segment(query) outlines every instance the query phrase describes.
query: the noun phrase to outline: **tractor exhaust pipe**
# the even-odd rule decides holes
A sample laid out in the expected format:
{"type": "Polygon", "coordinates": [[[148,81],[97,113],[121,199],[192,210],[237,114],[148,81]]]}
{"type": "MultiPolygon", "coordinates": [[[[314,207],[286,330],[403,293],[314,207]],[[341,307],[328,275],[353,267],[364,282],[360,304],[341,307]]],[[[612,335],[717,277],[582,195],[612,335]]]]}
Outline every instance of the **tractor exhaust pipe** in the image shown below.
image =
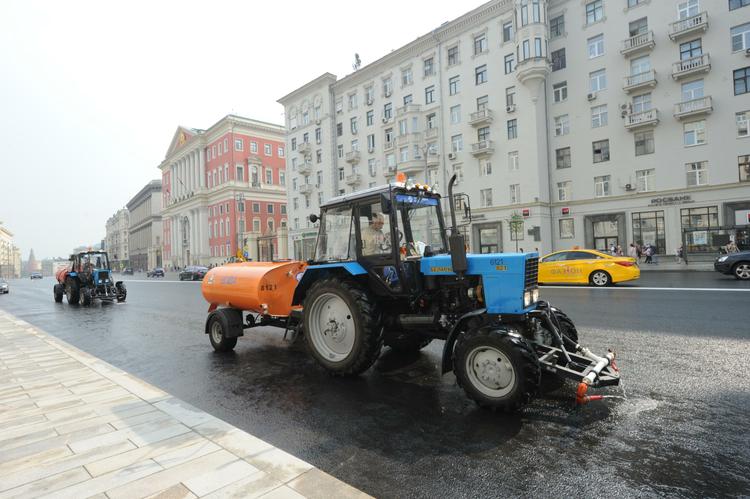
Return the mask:
{"type": "Polygon", "coordinates": [[[453,194],[453,187],[458,178],[455,173],[451,178],[448,185],[448,196],[450,205],[451,225],[451,233],[449,237],[449,245],[453,272],[458,276],[459,280],[463,280],[465,274],[468,269],[468,263],[466,255],[466,246],[464,236],[459,233],[456,220],[455,207],[455,200],[453,194]]]}

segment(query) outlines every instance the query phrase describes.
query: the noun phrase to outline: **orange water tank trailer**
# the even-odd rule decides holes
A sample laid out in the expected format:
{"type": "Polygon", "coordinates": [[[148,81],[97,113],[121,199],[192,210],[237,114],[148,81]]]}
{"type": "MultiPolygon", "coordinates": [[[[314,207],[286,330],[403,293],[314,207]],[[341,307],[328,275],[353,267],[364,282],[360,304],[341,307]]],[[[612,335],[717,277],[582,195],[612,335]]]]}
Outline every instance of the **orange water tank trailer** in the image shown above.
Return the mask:
{"type": "Polygon", "coordinates": [[[273,316],[288,316],[291,312],[293,295],[300,278],[306,267],[306,263],[298,261],[286,261],[284,262],[249,262],[229,264],[211,269],[204,277],[201,288],[204,298],[212,305],[230,307],[273,316]]]}
{"type": "Polygon", "coordinates": [[[68,268],[63,268],[59,270],[58,270],[55,276],[56,279],[58,283],[64,283],[66,279],[69,272],[68,268]]]}

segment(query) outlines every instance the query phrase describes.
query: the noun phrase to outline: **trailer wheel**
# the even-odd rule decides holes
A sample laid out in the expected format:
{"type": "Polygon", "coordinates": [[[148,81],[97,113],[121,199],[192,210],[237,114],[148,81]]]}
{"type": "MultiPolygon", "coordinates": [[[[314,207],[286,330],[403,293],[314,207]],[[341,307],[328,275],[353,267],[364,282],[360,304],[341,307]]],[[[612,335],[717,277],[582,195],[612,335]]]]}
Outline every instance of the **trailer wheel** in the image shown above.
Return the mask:
{"type": "Polygon", "coordinates": [[[311,287],[304,301],[304,329],[308,348],[314,359],[332,375],[341,376],[350,376],[357,375],[367,370],[379,357],[383,342],[380,312],[376,304],[367,292],[354,283],[340,280],[334,277],[319,281],[311,287]]]}
{"type": "Polygon", "coordinates": [[[454,370],[458,384],[463,388],[469,398],[473,399],[479,406],[493,410],[514,411],[531,401],[533,396],[539,391],[541,371],[536,355],[527,341],[518,334],[496,326],[487,326],[468,331],[459,337],[454,352],[454,370]]]}
{"type": "Polygon", "coordinates": [[[589,283],[597,287],[604,287],[609,285],[613,283],[610,276],[606,271],[600,270],[596,270],[590,274],[589,279],[589,283]]]}
{"type": "Polygon", "coordinates": [[[67,301],[70,304],[78,304],[80,300],[80,292],[79,283],[74,279],[68,279],[66,282],[65,289],[67,301]]]}
{"type": "Polygon", "coordinates": [[[396,332],[387,335],[384,341],[385,346],[390,347],[392,350],[403,353],[411,353],[416,352],[424,348],[430,344],[433,338],[426,338],[418,334],[412,334],[400,332],[396,332]]]}
{"type": "Polygon", "coordinates": [[[212,313],[208,318],[206,327],[212,347],[218,352],[229,352],[235,348],[237,341],[237,337],[228,338],[227,336],[230,327],[228,318],[221,308],[212,313]]]}
{"type": "Polygon", "coordinates": [[[88,288],[83,288],[81,291],[81,304],[84,306],[90,306],[92,302],[92,297],[91,290],[88,288]]]}
{"type": "Polygon", "coordinates": [[[64,287],[60,284],[58,283],[53,286],[53,291],[54,301],[57,303],[61,303],[63,300],[64,291],[64,287]]]}

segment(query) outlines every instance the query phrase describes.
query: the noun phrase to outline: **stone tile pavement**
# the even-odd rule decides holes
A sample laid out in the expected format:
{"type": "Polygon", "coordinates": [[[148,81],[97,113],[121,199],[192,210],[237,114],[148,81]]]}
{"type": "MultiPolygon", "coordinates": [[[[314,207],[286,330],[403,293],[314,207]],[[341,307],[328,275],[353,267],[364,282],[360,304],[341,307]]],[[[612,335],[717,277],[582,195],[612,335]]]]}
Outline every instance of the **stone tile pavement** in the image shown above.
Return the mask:
{"type": "Polygon", "coordinates": [[[285,498],[363,498],[368,496],[305,462],[106,363],[0,310],[0,499],[16,497],[97,498],[133,498],[144,497],[177,498],[205,497],[216,498],[242,497],[285,498]]]}

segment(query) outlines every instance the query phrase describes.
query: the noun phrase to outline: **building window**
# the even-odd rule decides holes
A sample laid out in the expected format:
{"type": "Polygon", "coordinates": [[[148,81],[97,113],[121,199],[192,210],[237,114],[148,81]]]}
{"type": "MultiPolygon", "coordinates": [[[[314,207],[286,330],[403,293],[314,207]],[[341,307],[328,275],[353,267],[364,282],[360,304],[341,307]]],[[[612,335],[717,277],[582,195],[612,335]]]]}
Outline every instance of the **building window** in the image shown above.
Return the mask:
{"type": "Polygon", "coordinates": [[[368,171],[371,177],[375,177],[377,173],[376,160],[372,158],[368,160],[368,171]]]}
{"type": "Polygon", "coordinates": [[[240,182],[244,182],[244,166],[242,165],[236,165],[236,180],[240,182]]]}
{"type": "Polygon", "coordinates": [[[489,140],[490,136],[490,128],[491,127],[487,126],[486,127],[482,127],[478,129],[477,133],[478,137],[478,141],[482,142],[483,141],[489,140]]]}
{"type": "Polygon", "coordinates": [[[338,122],[336,126],[337,134],[338,137],[341,137],[343,134],[343,123],[338,122]]]}
{"type": "Polygon", "coordinates": [[[352,134],[357,134],[358,132],[357,118],[356,117],[352,117],[351,119],[350,117],[350,130],[352,134]]]}
{"type": "Polygon", "coordinates": [[[457,75],[450,78],[449,79],[449,95],[454,96],[452,95],[456,95],[459,92],[460,88],[460,77],[457,75]]]}
{"type": "Polygon", "coordinates": [[[412,94],[408,94],[403,97],[403,103],[405,107],[413,102],[413,98],[412,94]]]}
{"type": "Polygon", "coordinates": [[[463,144],[462,135],[458,134],[451,137],[451,149],[453,153],[461,152],[463,148],[463,144]]]}
{"type": "Polygon", "coordinates": [[[368,152],[373,152],[375,149],[375,135],[370,133],[367,137],[367,142],[368,152]]]}
{"type": "Polygon", "coordinates": [[[653,244],[656,248],[658,254],[666,254],[664,211],[652,211],[650,212],[638,212],[632,213],[633,241],[640,245],[647,243],[653,244]]]}
{"type": "Polygon", "coordinates": [[[400,155],[400,160],[401,162],[405,162],[409,160],[409,150],[408,146],[403,146],[405,147],[401,147],[399,151],[400,155]]]}
{"type": "Polygon", "coordinates": [[[595,106],[591,108],[591,124],[592,128],[596,128],[606,126],[608,123],[608,114],[607,105],[595,106]]]}
{"type": "Polygon", "coordinates": [[[235,151],[243,151],[243,140],[241,139],[235,139],[234,142],[235,151]]]}
{"type": "Polygon", "coordinates": [[[401,79],[402,87],[410,86],[413,82],[413,74],[411,68],[406,68],[401,70],[401,79]]]}
{"type": "Polygon", "coordinates": [[[265,171],[265,180],[267,184],[273,184],[273,174],[272,169],[268,168],[265,171]]]}
{"type": "Polygon", "coordinates": [[[706,229],[719,226],[718,215],[718,206],[707,206],[709,207],[689,208],[684,208],[680,210],[682,228],[687,228],[691,229],[700,228],[706,228],[706,229]]]}
{"type": "Polygon", "coordinates": [[[562,148],[556,149],[556,168],[560,169],[571,168],[571,151],[570,147],[566,147],[562,148]]]}
{"type": "Polygon", "coordinates": [[[551,53],[551,57],[552,71],[557,71],[566,68],[566,58],[565,47],[560,49],[556,50],[551,53]]]}
{"type": "Polygon", "coordinates": [[[424,77],[428,77],[433,75],[434,73],[434,59],[432,57],[425,59],[423,62],[423,73],[424,77]]]}
{"type": "Polygon", "coordinates": [[[504,70],[505,74],[509,74],[513,72],[515,68],[515,63],[514,54],[509,54],[504,56],[504,70]]]}
{"type": "Polygon", "coordinates": [[[604,40],[603,33],[594,37],[588,39],[587,43],[588,49],[588,55],[589,59],[597,58],[604,55],[604,40]]]}
{"type": "Polygon", "coordinates": [[[272,154],[272,149],[270,144],[264,144],[264,154],[267,156],[271,156],[272,154]]]}
{"type": "Polygon", "coordinates": [[[702,55],[702,41],[700,38],[698,39],[686,42],[680,44],[680,60],[683,61],[691,59],[698,56],[702,55]]]}
{"type": "Polygon", "coordinates": [[[654,134],[653,130],[645,130],[647,131],[638,132],[634,134],[635,146],[635,156],[645,155],[654,153],[655,147],[654,138],[654,134]]]}
{"type": "Polygon", "coordinates": [[[509,140],[514,139],[518,137],[518,132],[517,121],[516,119],[512,119],[507,121],[507,135],[509,140]]]}
{"type": "Polygon", "coordinates": [[[553,39],[563,36],[565,33],[565,28],[564,15],[560,15],[555,17],[550,20],[550,38],[553,39]]]}
{"type": "Polygon", "coordinates": [[[554,136],[562,136],[567,135],[570,131],[570,123],[569,116],[566,114],[554,118],[554,136]]]}
{"type": "Polygon", "coordinates": [[[570,239],[574,238],[574,219],[570,218],[566,219],[559,219],[559,231],[561,239],[570,239]]]}
{"type": "Polygon", "coordinates": [[[260,213],[260,204],[258,203],[254,203],[252,204],[253,212],[256,213],[260,213]]]}
{"type": "Polygon", "coordinates": [[[455,46],[448,48],[447,52],[448,66],[453,66],[459,64],[459,48],[457,44],[455,46]]]}
{"type": "Polygon", "coordinates": [[[585,7],[586,15],[586,24],[589,25],[597,22],[603,20],[603,4],[602,0],[594,0],[594,1],[587,3],[585,7]]]}
{"type": "Polygon", "coordinates": [[[284,170],[280,170],[279,173],[279,184],[283,186],[287,185],[286,184],[285,177],[285,172],[284,170]]]}
{"type": "Polygon", "coordinates": [[[386,97],[390,97],[392,93],[393,88],[392,87],[392,82],[391,78],[386,78],[382,80],[383,90],[383,95],[386,97]]]}
{"type": "Polygon", "coordinates": [[[316,128],[314,134],[315,134],[315,138],[316,144],[321,144],[322,142],[322,132],[321,128],[316,128]]]}
{"type": "Polygon", "coordinates": [[[651,93],[647,93],[633,97],[632,105],[632,109],[634,114],[642,113],[651,109],[651,93]]]}
{"type": "Polygon", "coordinates": [[[450,108],[450,116],[451,124],[456,124],[460,123],[461,119],[461,106],[459,105],[455,105],[450,108]]]}
{"type": "Polygon", "coordinates": [[[684,123],[684,130],[683,134],[685,146],[692,146],[701,145],[706,143],[705,120],[699,120],[699,121],[684,123]]]}
{"type": "Polygon", "coordinates": [[[743,94],[748,92],[750,88],[750,67],[740,69],[733,71],[734,79],[734,91],[735,95],[743,94]]]}
{"type": "Polygon", "coordinates": [[[750,181],[750,155],[742,155],[738,157],[738,161],[739,179],[742,182],[746,182],[750,181]]]}
{"type": "Polygon", "coordinates": [[[407,134],[408,132],[408,120],[406,119],[401,119],[403,120],[399,120],[398,124],[399,126],[399,136],[403,136],[407,134]]]}
{"type": "Polygon", "coordinates": [[[485,96],[481,96],[476,99],[476,108],[478,112],[483,111],[488,108],[489,98],[487,95],[483,95],[485,96]]]}
{"type": "Polygon", "coordinates": [[[737,136],[740,137],[746,137],[750,136],[750,111],[736,112],[737,136]]]}
{"type": "Polygon", "coordinates": [[[610,175],[600,176],[594,178],[595,186],[595,197],[604,197],[610,195],[610,175]]]}
{"type": "Polygon", "coordinates": [[[708,185],[708,180],[707,161],[702,161],[700,162],[686,163],[687,187],[695,186],[708,185]]]}
{"type": "Polygon", "coordinates": [[[426,116],[426,126],[427,130],[435,128],[437,124],[437,118],[435,113],[431,113],[426,116]]]}
{"type": "Polygon", "coordinates": [[[344,155],[343,150],[343,146],[344,145],[340,144],[338,145],[337,146],[337,154],[338,158],[343,158],[344,155]]]}
{"type": "Polygon", "coordinates": [[[492,196],[492,188],[485,189],[480,189],[480,207],[491,207],[493,203],[492,196]]]}
{"type": "Polygon", "coordinates": [[[322,151],[321,149],[317,149],[316,152],[316,164],[318,164],[322,163],[322,151]]]}
{"type": "Polygon", "coordinates": [[[605,139],[606,140],[595,141],[592,143],[593,155],[593,162],[596,163],[608,161],[610,160],[609,140],[605,139]]]}
{"type": "Polygon", "coordinates": [[[750,0],[729,0],[729,10],[733,10],[750,5],[750,0]]]}
{"type": "Polygon", "coordinates": [[[388,120],[392,118],[392,104],[390,103],[386,103],[385,105],[384,103],[383,115],[384,119],[388,120]]]}
{"type": "Polygon", "coordinates": [[[486,34],[483,33],[474,37],[474,54],[477,55],[484,53],[488,51],[488,43],[486,34]]]}
{"type": "Polygon", "coordinates": [[[277,153],[278,157],[283,158],[285,155],[284,147],[280,146],[278,147],[277,148],[277,153]]]}
{"type": "Polygon", "coordinates": [[[513,28],[513,23],[512,21],[508,21],[502,25],[503,39],[503,43],[505,43],[513,40],[514,31],[513,28]]]}
{"type": "Polygon", "coordinates": [[[733,27],[730,32],[732,49],[734,52],[747,50],[750,46],[750,22],[745,24],[733,27]]]}
{"type": "Polygon", "coordinates": [[[223,152],[226,153],[228,152],[228,139],[225,138],[223,141],[223,152]]]}
{"type": "Polygon", "coordinates": [[[515,105],[515,86],[506,88],[506,106],[510,107],[515,105]]]}
{"type": "Polygon", "coordinates": [[[589,76],[590,84],[589,91],[593,93],[606,89],[607,85],[606,77],[606,73],[604,69],[602,69],[597,71],[591,72],[589,76]]]}
{"type": "Polygon", "coordinates": [[[478,85],[485,83],[488,79],[487,74],[487,67],[485,64],[475,68],[475,84],[478,85]]]}
{"type": "Polygon", "coordinates": [[[682,84],[681,88],[682,90],[682,102],[687,102],[703,98],[704,96],[704,81],[701,79],[682,84]]]}
{"type": "Polygon", "coordinates": [[[479,160],[480,176],[487,176],[492,174],[492,166],[490,161],[486,159],[479,160]]]}
{"type": "Polygon", "coordinates": [[[627,0],[627,6],[628,8],[632,8],[644,2],[644,0],[627,0]]]}
{"type": "Polygon", "coordinates": [[[570,201],[571,197],[571,187],[572,181],[564,181],[562,182],[558,182],[557,185],[558,197],[558,201],[570,201]]]}
{"type": "Polygon", "coordinates": [[[644,170],[636,170],[636,187],[638,192],[648,192],[654,190],[654,177],[655,169],[648,169],[644,170]]]}
{"type": "Polygon", "coordinates": [[[374,122],[374,112],[373,110],[369,110],[366,114],[366,126],[372,126],[374,122]]]}
{"type": "Polygon", "coordinates": [[[425,89],[425,104],[430,104],[434,102],[435,92],[435,88],[434,86],[430,86],[426,88],[425,89]]]}
{"type": "Polygon", "coordinates": [[[509,194],[510,204],[517,204],[521,203],[520,184],[511,184],[509,187],[509,194]]]}
{"type": "Polygon", "coordinates": [[[699,11],[699,0],[688,0],[678,3],[678,17],[680,20],[689,18],[698,15],[699,11]]]}
{"type": "Polygon", "coordinates": [[[269,214],[273,214],[274,212],[274,205],[272,204],[267,204],[267,213],[269,214]]]}
{"type": "Polygon", "coordinates": [[[568,92],[567,87],[567,83],[568,82],[564,81],[553,85],[553,102],[558,103],[567,100],[568,92]]]}
{"type": "Polygon", "coordinates": [[[628,32],[630,37],[635,37],[639,35],[645,35],[648,31],[648,20],[647,17],[645,17],[629,22],[629,28],[628,32]]]}

